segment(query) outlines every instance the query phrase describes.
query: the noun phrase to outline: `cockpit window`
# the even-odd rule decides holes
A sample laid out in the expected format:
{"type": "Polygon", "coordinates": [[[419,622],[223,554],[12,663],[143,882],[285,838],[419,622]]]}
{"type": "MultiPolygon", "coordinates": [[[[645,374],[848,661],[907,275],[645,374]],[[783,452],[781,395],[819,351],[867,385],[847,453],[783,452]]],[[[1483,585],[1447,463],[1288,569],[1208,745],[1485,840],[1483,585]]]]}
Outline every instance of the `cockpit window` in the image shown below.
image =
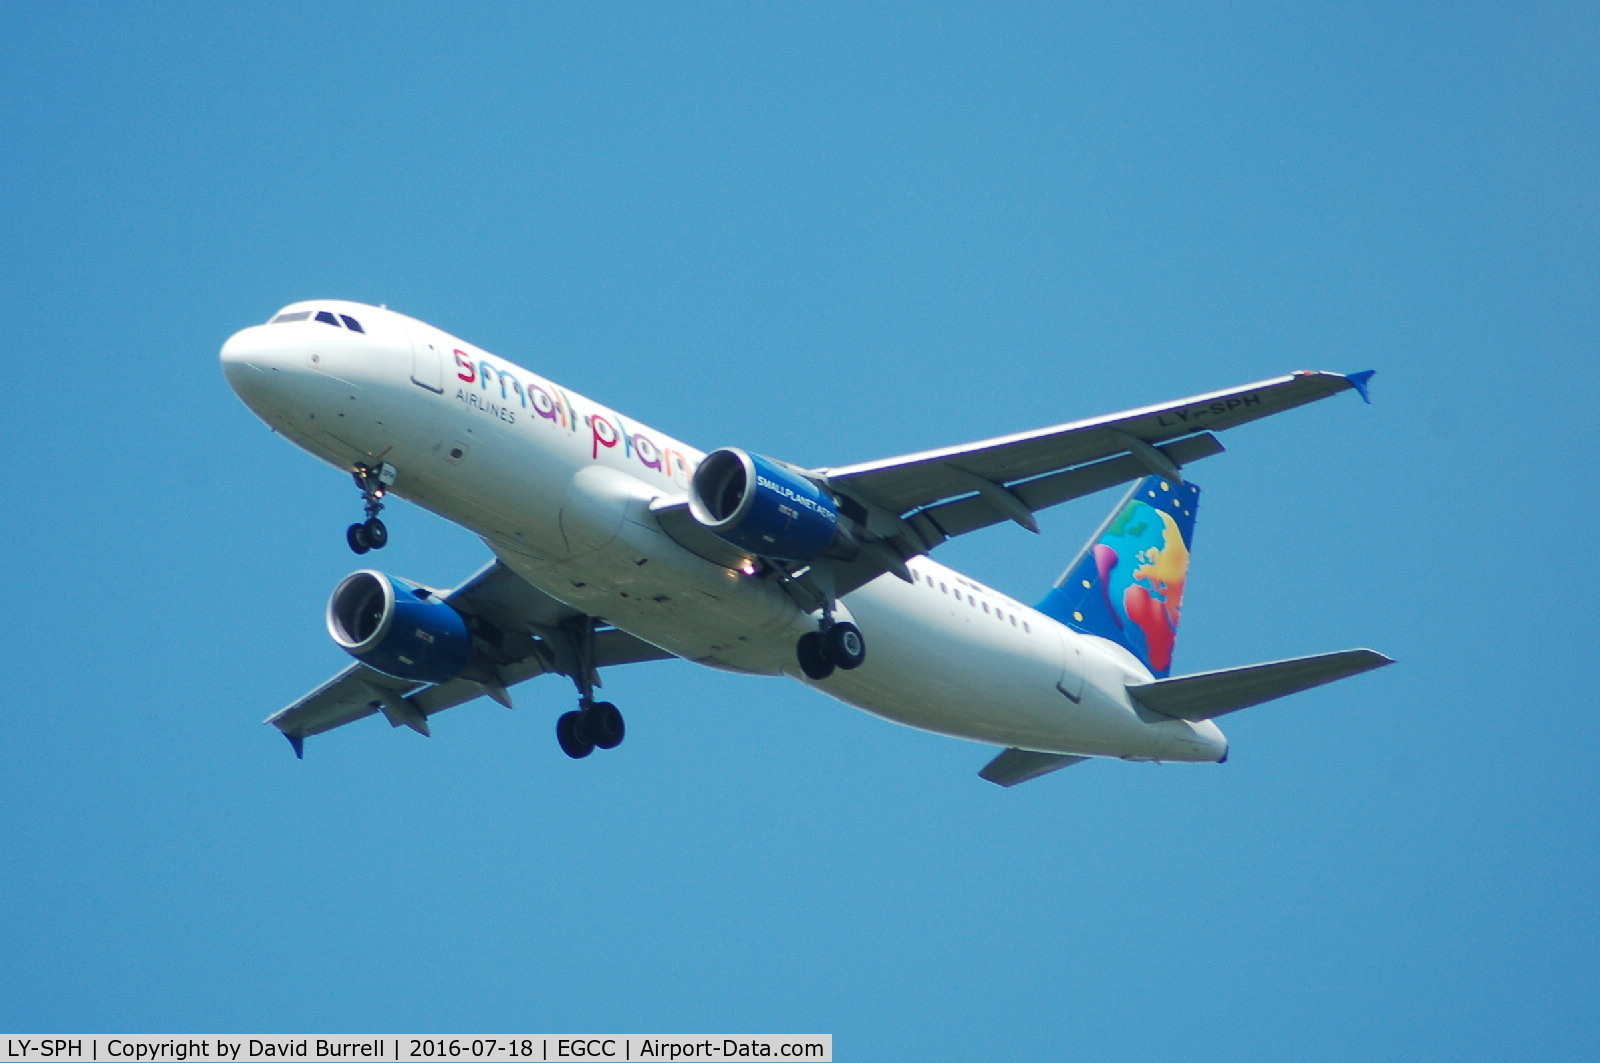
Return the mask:
{"type": "Polygon", "coordinates": [[[271,319],[270,324],[304,321],[311,319],[339,328],[347,328],[352,331],[365,334],[365,330],[358,320],[350,316],[329,311],[302,310],[280,313],[271,319]]]}

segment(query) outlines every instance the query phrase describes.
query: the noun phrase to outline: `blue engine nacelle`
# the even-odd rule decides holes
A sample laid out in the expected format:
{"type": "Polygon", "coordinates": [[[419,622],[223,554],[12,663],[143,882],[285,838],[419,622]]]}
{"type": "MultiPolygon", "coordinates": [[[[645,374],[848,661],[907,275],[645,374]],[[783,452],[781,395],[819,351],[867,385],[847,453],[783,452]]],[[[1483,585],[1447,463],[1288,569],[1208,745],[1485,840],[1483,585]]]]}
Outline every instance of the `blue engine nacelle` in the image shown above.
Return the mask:
{"type": "Polygon", "coordinates": [[[345,578],[334,591],[327,606],[327,626],[333,641],[361,662],[390,676],[425,683],[445,683],[462,675],[473,655],[473,640],[464,617],[453,608],[427,591],[412,587],[376,570],[361,570],[345,578]]]}
{"type": "Polygon", "coordinates": [[[708,454],[694,473],[690,490],[690,508],[694,518],[723,541],[762,557],[791,562],[809,562],[826,552],[838,532],[839,512],[835,500],[819,485],[771,459],[726,447],[708,454]]]}

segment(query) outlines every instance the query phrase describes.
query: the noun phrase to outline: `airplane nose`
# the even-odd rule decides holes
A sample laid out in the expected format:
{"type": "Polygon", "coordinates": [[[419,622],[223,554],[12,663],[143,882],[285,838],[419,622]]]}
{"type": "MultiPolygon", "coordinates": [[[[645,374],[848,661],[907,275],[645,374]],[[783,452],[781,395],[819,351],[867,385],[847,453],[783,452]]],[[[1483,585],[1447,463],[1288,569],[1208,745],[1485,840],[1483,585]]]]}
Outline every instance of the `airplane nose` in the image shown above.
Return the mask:
{"type": "Polygon", "coordinates": [[[253,341],[258,331],[257,326],[238,331],[227,339],[221,348],[220,359],[225,374],[229,374],[238,368],[249,366],[251,362],[251,356],[257,352],[257,346],[253,341]]]}
{"type": "Polygon", "coordinates": [[[259,374],[260,368],[252,363],[251,356],[255,353],[249,335],[253,330],[247,329],[236,333],[228,338],[221,348],[220,360],[223,373],[231,388],[242,397],[241,386],[247,376],[259,374]]]}
{"type": "Polygon", "coordinates": [[[240,399],[253,408],[268,398],[282,353],[264,341],[263,330],[259,325],[236,332],[223,345],[220,352],[220,362],[223,374],[230,387],[240,399]]]}

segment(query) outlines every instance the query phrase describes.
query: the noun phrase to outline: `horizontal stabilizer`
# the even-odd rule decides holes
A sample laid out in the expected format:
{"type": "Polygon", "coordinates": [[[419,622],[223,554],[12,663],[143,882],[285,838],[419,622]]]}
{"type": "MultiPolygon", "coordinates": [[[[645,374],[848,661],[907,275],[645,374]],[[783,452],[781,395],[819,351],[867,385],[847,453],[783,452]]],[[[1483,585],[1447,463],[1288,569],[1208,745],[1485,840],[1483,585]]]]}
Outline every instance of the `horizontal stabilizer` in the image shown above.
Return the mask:
{"type": "Polygon", "coordinates": [[[1370,649],[1355,649],[1126,685],[1131,696],[1148,709],[1166,716],[1193,721],[1206,720],[1394,663],[1391,659],[1370,649]]]}
{"type": "Polygon", "coordinates": [[[1003,751],[979,772],[981,778],[1005,787],[1010,787],[1089,759],[1088,757],[1030,751],[1012,747],[1003,751]]]}

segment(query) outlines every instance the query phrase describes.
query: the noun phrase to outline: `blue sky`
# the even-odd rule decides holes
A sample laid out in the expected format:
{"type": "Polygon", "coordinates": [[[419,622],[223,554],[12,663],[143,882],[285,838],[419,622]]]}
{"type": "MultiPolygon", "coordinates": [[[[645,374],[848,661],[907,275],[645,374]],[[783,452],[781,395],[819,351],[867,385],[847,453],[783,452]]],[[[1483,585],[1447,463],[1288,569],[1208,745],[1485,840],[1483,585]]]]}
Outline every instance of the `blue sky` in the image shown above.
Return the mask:
{"type": "MultiPolygon", "coordinates": [[[[1600,17],[1593,5],[1042,5],[10,5],[0,6],[0,311],[15,370],[0,392],[6,557],[0,798],[0,1027],[9,1032],[833,1032],[837,1058],[1348,1059],[1582,1058],[1600,1051],[1599,805],[1592,742],[1597,494],[1587,441],[1596,411],[1600,17]],[[371,720],[310,743],[304,763],[260,720],[344,664],[320,623],[326,594],[355,565],[341,538],[359,503],[347,480],[272,436],[225,388],[215,358],[225,336],[292,300],[320,296],[387,302],[704,448],[733,444],[808,464],[842,464],[1060,422],[1306,368],[1377,369],[1371,408],[1348,396],[1232,433],[1193,476],[1205,489],[1175,669],[1185,672],[1365,644],[1398,658],[1396,667],[1227,719],[1234,756],[1222,768],[1092,763],[1007,792],[976,779],[989,749],[895,727],[787,683],[717,675],[679,662],[614,671],[605,690],[628,713],[629,741],[617,754],[569,763],[552,738],[571,688],[549,678],[518,689],[516,711],[476,703],[438,718],[431,741],[371,720]]],[[[1000,527],[948,546],[940,558],[1024,600],[1040,596],[1113,500],[1099,496],[1044,514],[1042,537],[1000,527]]],[[[403,504],[391,509],[390,571],[448,586],[488,557],[471,535],[403,504]]]]}

